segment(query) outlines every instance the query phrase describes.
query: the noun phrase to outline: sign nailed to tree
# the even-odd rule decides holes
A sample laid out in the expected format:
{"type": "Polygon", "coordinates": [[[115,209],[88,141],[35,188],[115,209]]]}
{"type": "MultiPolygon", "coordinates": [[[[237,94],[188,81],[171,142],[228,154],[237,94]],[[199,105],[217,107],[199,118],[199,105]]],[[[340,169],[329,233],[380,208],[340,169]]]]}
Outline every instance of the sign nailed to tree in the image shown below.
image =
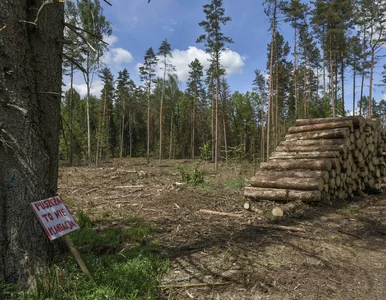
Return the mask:
{"type": "Polygon", "coordinates": [[[55,197],[51,198],[34,202],[30,204],[50,240],[53,240],[64,235],[80,228],[68,210],[65,204],[60,196],[55,197]]]}

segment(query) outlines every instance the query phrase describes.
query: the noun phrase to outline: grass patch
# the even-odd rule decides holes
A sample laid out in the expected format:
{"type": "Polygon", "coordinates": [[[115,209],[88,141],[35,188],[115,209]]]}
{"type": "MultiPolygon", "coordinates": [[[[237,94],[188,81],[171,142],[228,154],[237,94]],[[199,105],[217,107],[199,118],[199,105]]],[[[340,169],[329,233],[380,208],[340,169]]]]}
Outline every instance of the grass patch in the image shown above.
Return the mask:
{"type": "Polygon", "coordinates": [[[157,286],[162,275],[168,268],[168,260],[161,252],[159,245],[152,238],[152,232],[149,224],[137,218],[128,218],[116,220],[101,220],[93,223],[83,212],[78,212],[78,221],[82,229],[72,233],[71,238],[82,254],[82,257],[96,283],[89,282],[81,272],[74,258],[68,253],[61,262],[57,262],[53,267],[41,273],[37,278],[37,285],[34,292],[22,295],[19,299],[56,299],[60,300],[79,299],[91,300],[102,299],[157,299],[157,286]]]}
{"type": "Polygon", "coordinates": [[[245,181],[243,177],[239,176],[237,177],[236,177],[228,179],[225,180],[224,183],[225,186],[231,189],[240,189],[244,188],[245,184],[245,181]]]}

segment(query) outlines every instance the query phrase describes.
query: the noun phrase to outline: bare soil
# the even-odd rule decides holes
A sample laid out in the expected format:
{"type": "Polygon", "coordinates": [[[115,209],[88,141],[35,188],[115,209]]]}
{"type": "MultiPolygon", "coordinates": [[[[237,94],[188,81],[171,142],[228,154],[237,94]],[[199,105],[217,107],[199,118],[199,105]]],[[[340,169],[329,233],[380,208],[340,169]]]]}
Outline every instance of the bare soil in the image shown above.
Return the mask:
{"type": "Polygon", "coordinates": [[[373,195],[346,203],[308,205],[295,212],[280,218],[273,217],[270,212],[276,203],[264,202],[257,203],[257,212],[244,210],[243,188],[237,185],[239,178],[248,180],[255,171],[253,165],[221,165],[218,172],[213,172],[213,165],[208,163],[200,164],[198,169],[204,172],[205,184],[200,186],[181,184],[181,174],[178,168],[191,169],[198,164],[191,161],[154,161],[147,165],[143,159],[110,160],[98,168],[82,167],[64,167],[60,169],[59,192],[73,210],[82,209],[93,219],[104,219],[134,216],[150,221],[154,229],[154,236],[171,262],[171,269],[162,279],[160,291],[160,299],[318,299],[386,299],[386,198],[384,194],[373,195]],[[296,232],[258,227],[262,224],[274,224],[302,228],[306,232],[296,232]],[[242,216],[225,216],[202,213],[200,209],[239,214],[242,216]],[[208,286],[191,286],[207,282],[208,286]]]}

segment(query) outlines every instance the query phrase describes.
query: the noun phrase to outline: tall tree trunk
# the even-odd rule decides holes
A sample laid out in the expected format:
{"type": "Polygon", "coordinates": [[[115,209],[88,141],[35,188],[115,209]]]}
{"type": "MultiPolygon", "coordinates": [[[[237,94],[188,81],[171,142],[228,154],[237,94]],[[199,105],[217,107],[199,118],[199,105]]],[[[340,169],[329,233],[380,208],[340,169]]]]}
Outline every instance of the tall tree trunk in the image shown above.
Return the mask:
{"type": "Polygon", "coordinates": [[[74,96],[73,83],[74,71],[74,67],[72,63],[71,62],[70,81],[70,107],[69,114],[70,128],[70,132],[69,151],[69,165],[72,166],[73,164],[73,100],[74,96]]]}
{"type": "Polygon", "coordinates": [[[326,94],[327,96],[326,79],[326,54],[325,35],[325,25],[323,25],[322,45],[323,55],[323,99],[325,112],[326,114],[327,108],[327,99],[326,94]]]}
{"type": "Polygon", "coordinates": [[[345,116],[345,105],[344,88],[344,55],[342,52],[341,57],[341,81],[342,97],[342,115],[345,116]]]}
{"type": "Polygon", "coordinates": [[[129,140],[129,156],[131,159],[132,155],[132,150],[133,146],[132,137],[132,129],[133,131],[132,126],[133,126],[132,123],[132,117],[131,112],[129,109],[128,116],[128,124],[129,140]]]}
{"type": "Polygon", "coordinates": [[[365,45],[366,47],[366,27],[364,24],[363,28],[363,32],[362,47],[363,55],[362,70],[361,83],[360,102],[360,116],[362,116],[363,108],[362,106],[363,102],[363,93],[365,76],[365,72],[366,56],[365,45]]]}
{"type": "Polygon", "coordinates": [[[62,73],[62,47],[64,18],[63,5],[57,4],[44,11],[44,19],[35,26],[19,22],[22,20],[33,21],[43,1],[23,1],[0,1],[1,23],[7,25],[0,34],[0,154],[0,277],[9,282],[18,283],[24,288],[33,283],[35,273],[38,269],[47,265],[58,252],[58,242],[50,242],[38,220],[29,205],[30,202],[55,196],[57,191],[60,121],[60,112],[62,73]]]}
{"type": "Polygon", "coordinates": [[[220,69],[219,60],[219,55],[217,52],[216,57],[216,91],[215,110],[215,163],[214,161],[215,166],[215,170],[218,170],[218,124],[218,116],[219,88],[219,67],[220,69]]]}
{"type": "Polygon", "coordinates": [[[297,28],[295,25],[294,30],[294,55],[294,85],[293,90],[294,88],[295,107],[295,117],[297,120],[299,116],[298,113],[298,107],[297,88],[297,28]]]}
{"type": "Polygon", "coordinates": [[[307,70],[306,65],[307,65],[306,60],[304,64],[303,75],[303,111],[304,109],[303,114],[304,118],[307,118],[307,104],[306,97],[307,83],[307,79],[306,75],[307,70]]]}
{"type": "Polygon", "coordinates": [[[274,45],[274,40],[276,28],[275,26],[276,24],[276,17],[277,1],[275,0],[274,3],[274,8],[272,22],[271,27],[272,25],[272,32],[270,50],[270,75],[269,94],[268,105],[268,109],[267,130],[267,154],[266,152],[267,157],[267,161],[268,161],[270,154],[270,138],[271,116],[270,118],[272,108],[273,98],[273,67],[274,45]]]}
{"type": "Polygon", "coordinates": [[[353,71],[353,116],[355,116],[356,97],[356,67],[357,62],[356,61],[356,55],[354,54],[353,71]]]}
{"type": "Polygon", "coordinates": [[[275,113],[275,148],[278,144],[278,138],[279,122],[278,118],[279,102],[279,66],[280,68],[279,64],[276,64],[276,93],[275,113]]]}
{"type": "Polygon", "coordinates": [[[90,67],[89,58],[89,54],[87,51],[86,66],[86,77],[87,95],[86,104],[87,124],[87,135],[88,155],[88,160],[90,164],[91,162],[91,141],[90,122],[90,107],[89,109],[90,103],[90,67]]]}
{"type": "Polygon", "coordinates": [[[335,96],[334,87],[335,83],[333,74],[334,74],[333,66],[332,47],[332,38],[330,35],[329,42],[329,56],[330,74],[330,79],[331,97],[331,101],[332,107],[333,117],[336,117],[336,113],[335,96]]]}
{"type": "Polygon", "coordinates": [[[195,91],[193,102],[192,113],[192,121],[191,144],[191,150],[192,158],[194,161],[195,157],[195,125],[196,111],[195,113],[196,105],[197,91],[195,91]]]}
{"type": "Polygon", "coordinates": [[[159,163],[161,163],[162,157],[162,143],[163,131],[162,133],[163,127],[163,121],[162,123],[163,117],[163,105],[165,90],[166,71],[166,62],[165,60],[164,70],[163,83],[162,87],[162,91],[160,105],[160,114],[159,125],[160,129],[159,144],[160,142],[159,149],[159,163]]]}
{"type": "Polygon", "coordinates": [[[223,130],[224,140],[225,154],[225,158],[227,164],[228,162],[228,146],[227,139],[226,122],[224,114],[222,118],[223,122],[223,130]]]}
{"type": "Polygon", "coordinates": [[[121,131],[120,148],[120,158],[121,160],[123,156],[124,140],[124,133],[125,121],[124,104],[124,100],[121,101],[123,101],[122,110],[123,108],[122,117],[121,131]]]}
{"type": "Polygon", "coordinates": [[[211,126],[212,144],[212,160],[214,163],[215,159],[215,102],[214,89],[212,92],[212,97],[211,114],[211,126]]]}
{"type": "Polygon", "coordinates": [[[261,110],[261,160],[264,161],[265,157],[265,134],[264,117],[264,105],[262,105],[261,110]]]}
{"type": "Polygon", "coordinates": [[[169,160],[172,159],[173,140],[173,111],[174,113],[173,104],[173,95],[171,98],[171,110],[172,110],[170,118],[170,131],[169,148],[169,160]]]}
{"type": "Polygon", "coordinates": [[[150,101],[151,83],[151,76],[149,79],[150,82],[149,83],[147,99],[147,157],[147,163],[149,163],[150,159],[150,101]]]}
{"type": "Polygon", "coordinates": [[[375,59],[375,49],[376,48],[372,47],[371,52],[371,56],[370,75],[370,79],[369,92],[368,111],[368,118],[371,118],[372,116],[373,104],[372,106],[373,98],[373,78],[375,59]]]}

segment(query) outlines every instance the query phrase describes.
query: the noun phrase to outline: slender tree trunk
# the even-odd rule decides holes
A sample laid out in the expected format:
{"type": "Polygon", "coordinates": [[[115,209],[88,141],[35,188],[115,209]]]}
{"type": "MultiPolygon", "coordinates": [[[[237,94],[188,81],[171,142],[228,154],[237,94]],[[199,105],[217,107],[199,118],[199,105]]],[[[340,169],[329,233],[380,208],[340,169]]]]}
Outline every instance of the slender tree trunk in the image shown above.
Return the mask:
{"type": "Polygon", "coordinates": [[[295,117],[297,120],[299,116],[298,113],[298,106],[297,87],[297,28],[295,25],[294,30],[294,85],[293,90],[294,88],[295,107],[295,117]]]}
{"type": "Polygon", "coordinates": [[[172,110],[170,118],[170,132],[169,149],[169,160],[172,159],[173,140],[173,109],[173,98],[171,98],[171,110],[172,110]]]}
{"type": "Polygon", "coordinates": [[[323,47],[322,45],[323,51],[323,98],[325,112],[326,114],[327,108],[327,96],[326,77],[326,62],[325,39],[324,40],[325,34],[325,27],[323,24],[323,32],[322,41],[323,47]]]}
{"type": "Polygon", "coordinates": [[[332,38],[330,35],[329,41],[330,41],[329,45],[329,49],[330,55],[329,53],[330,59],[329,57],[330,73],[330,79],[331,97],[331,101],[332,107],[333,117],[336,117],[336,113],[335,96],[334,87],[335,83],[333,74],[334,74],[333,66],[332,47],[332,38]]]}
{"type": "Polygon", "coordinates": [[[161,98],[160,105],[160,114],[159,125],[160,129],[159,144],[160,142],[159,149],[159,163],[161,163],[162,157],[162,143],[163,131],[162,133],[163,128],[162,124],[163,116],[163,105],[165,89],[166,71],[166,62],[165,60],[164,68],[164,72],[163,81],[161,98]]]}
{"type": "Polygon", "coordinates": [[[197,91],[195,91],[194,95],[192,111],[192,124],[191,141],[191,148],[192,158],[194,161],[195,157],[195,123],[196,113],[195,111],[196,105],[197,91]]]}
{"type": "Polygon", "coordinates": [[[132,129],[133,131],[132,125],[133,127],[132,122],[132,117],[131,112],[129,109],[128,116],[128,124],[129,140],[129,156],[131,159],[132,155],[132,149],[133,145],[132,138],[132,129]]]}
{"type": "Polygon", "coordinates": [[[223,128],[224,140],[225,154],[225,158],[227,164],[228,162],[228,150],[227,137],[226,133],[227,135],[226,126],[226,121],[224,116],[224,114],[222,119],[223,121],[223,128]]]}
{"type": "Polygon", "coordinates": [[[211,125],[212,143],[212,160],[214,163],[215,159],[215,123],[215,102],[214,89],[212,92],[212,97],[211,114],[211,125]]]}
{"type": "Polygon", "coordinates": [[[272,27],[272,32],[270,50],[271,51],[270,56],[270,77],[269,92],[268,109],[267,130],[267,154],[266,152],[267,157],[267,161],[268,161],[270,154],[270,138],[271,116],[270,118],[272,108],[273,98],[273,68],[274,46],[274,40],[276,28],[275,26],[276,24],[276,17],[277,1],[275,0],[274,3],[273,20],[271,25],[272,27]]]}
{"type": "Polygon", "coordinates": [[[218,125],[218,110],[219,86],[219,67],[220,69],[219,62],[219,54],[216,54],[216,91],[215,110],[215,163],[214,161],[215,166],[215,170],[218,170],[218,125]]]}
{"type": "Polygon", "coordinates": [[[87,133],[88,153],[88,160],[90,164],[91,162],[91,141],[90,122],[90,108],[89,110],[90,102],[90,70],[89,55],[87,52],[86,65],[87,63],[86,70],[86,76],[87,96],[86,106],[87,122],[87,133]]]}
{"type": "Polygon", "coordinates": [[[74,67],[72,63],[71,62],[70,81],[70,107],[69,114],[70,128],[70,132],[69,151],[69,165],[72,166],[73,164],[73,100],[74,96],[73,83],[74,71],[74,67]]]}
{"type": "Polygon", "coordinates": [[[151,76],[149,79],[150,82],[149,83],[147,99],[147,163],[149,163],[150,159],[150,101],[151,83],[151,76]]]}
{"type": "Polygon", "coordinates": [[[356,67],[357,62],[356,61],[356,57],[354,53],[353,71],[353,116],[355,116],[356,99],[356,70],[357,72],[356,67]]]}
{"type": "Polygon", "coordinates": [[[345,105],[344,88],[344,56],[342,52],[341,59],[341,81],[342,97],[342,115],[345,116],[345,105]]]}
{"type": "MultiPolygon", "coordinates": [[[[43,1],[0,1],[1,23],[7,25],[0,34],[0,142],[0,277],[7,282],[18,283],[23,290],[34,283],[36,272],[49,265],[53,258],[59,254],[59,242],[50,242],[38,220],[29,206],[30,202],[55,196],[57,191],[60,121],[60,112],[62,73],[62,47],[64,16],[62,3],[54,5],[44,12],[43,18],[36,26],[20,23],[20,20],[33,20],[43,1]]],[[[8,298],[1,287],[0,297],[8,298]]]]}
{"type": "Polygon", "coordinates": [[[306,73],[307,71],[306,64],[306,60],[304,63],[303,76],[303,111],[304,109],[303,114],[304,118],[307,118],[307,103],[306,99],[307,81],[306,73]]]}
{"type": "Polygon", "coordinates": [[[280,67],[278,63],[276,65],[276,95],[275,114],[275,136],[275,148],[278,144],[278,139],[279,121],[278,117],[279,103],[279,67],[280,67]]]}
{"type": "Polygon", "coordinates": [[[265,157],[265,134],[264,117],[264,105],[262,105],[261,110],[261,160],[264,161],[265,157]]]}
{"type": "Polygon", "coordinates": [[[124,102],[123,105],[123,110],[122,117],[121,132],[120,149],[120,159],[124,158],[123,157],[124,140],[124,133],[125,121],[124,106],[124,102]]]}
{"type": "Polygon", "coordinates": [[[371,50],[371,56],[370,75],[370,80],[369,93],[368,114],[368,118],[371,118],[372,116],[373,104],[372,106],[373,98],[373,78],[375,59],[375,51],[374,46],[371,50]]]}
{"type": "Polygon", "coordinates": [[[363,54],[362,71],[361,85],[360,100],[360,116],[362,116],[363,108],[362,110],[363,98],[363,93],[365,77],[365,73],[366,55],[365,51],[366,41],[366,27],[364,24],[363,28],[363,32],[362,47],[363,54]]]}

